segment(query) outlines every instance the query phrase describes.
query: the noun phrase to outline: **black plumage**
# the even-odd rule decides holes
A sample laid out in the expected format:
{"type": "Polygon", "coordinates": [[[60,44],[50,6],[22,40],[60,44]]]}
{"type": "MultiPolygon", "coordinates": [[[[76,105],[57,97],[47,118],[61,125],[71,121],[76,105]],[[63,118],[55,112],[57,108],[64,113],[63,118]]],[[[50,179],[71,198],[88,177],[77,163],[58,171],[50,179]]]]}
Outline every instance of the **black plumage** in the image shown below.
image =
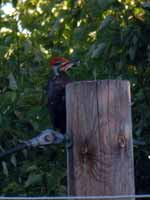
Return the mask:
{"type": "Polygon", "coordinates": [[[72,82],[72,80],[67,73],[67,71],[76,66],[80,63],[79,60],[69,60],[65,58],[61,57],[54,57],[50,62],[53,72],[53,77],[49,79],[48,84],[48,107],[51,119],[52,125],[54,129],[59,131],[62,133],[66,133],[66,114],[65,95],[65,89],[67,84],[71,82],[72,82]]]}
{"type": "Polygon", "coordinates": [[[48,107],[51,119],[52,124],[54,129],[58,129],[61,133],[66,133],[66,113],[65,96],[65,87],[68,83],[72,82],[72,81],[68,75],[64,72],[60,72],[59,75],[60,76],[55,76],[51,79],[48,82],[48,107]]]}

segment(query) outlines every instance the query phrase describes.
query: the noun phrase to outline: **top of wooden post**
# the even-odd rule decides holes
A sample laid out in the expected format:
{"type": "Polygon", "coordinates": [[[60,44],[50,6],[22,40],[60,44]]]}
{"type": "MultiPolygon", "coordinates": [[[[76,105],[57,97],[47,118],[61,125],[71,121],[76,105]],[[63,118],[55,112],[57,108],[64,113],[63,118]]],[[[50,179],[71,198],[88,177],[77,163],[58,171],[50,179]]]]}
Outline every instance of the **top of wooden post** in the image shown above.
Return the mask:
{"type": "Polygon", "coordinates": [[[103,80],[90,80],[76,81],[72,82],[67,84],[67,86],[71,85],[82,84],[87,84],[85,83],[89,84],[98,83],[99,82],[100,83],[104,83],[108,82],[112,83],[110,82],[115,83],[115,82],[118,83],[130,84],[131,83],[127,80],[123,80],[113,79],[105,79],[103,80]]]}

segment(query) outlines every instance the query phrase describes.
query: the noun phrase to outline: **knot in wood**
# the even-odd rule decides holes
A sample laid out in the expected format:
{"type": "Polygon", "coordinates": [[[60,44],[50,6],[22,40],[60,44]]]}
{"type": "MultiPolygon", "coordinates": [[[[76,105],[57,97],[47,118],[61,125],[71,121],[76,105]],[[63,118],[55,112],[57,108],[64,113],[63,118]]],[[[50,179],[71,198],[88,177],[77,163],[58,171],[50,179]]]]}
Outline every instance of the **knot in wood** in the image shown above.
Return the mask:
{"type": "Polygon", "coordinates": [[[118,142],[120,147],[123,148],[126,146],[127,140],[125,136],[123,135],[119,135],[118,138],[118,142]]]}

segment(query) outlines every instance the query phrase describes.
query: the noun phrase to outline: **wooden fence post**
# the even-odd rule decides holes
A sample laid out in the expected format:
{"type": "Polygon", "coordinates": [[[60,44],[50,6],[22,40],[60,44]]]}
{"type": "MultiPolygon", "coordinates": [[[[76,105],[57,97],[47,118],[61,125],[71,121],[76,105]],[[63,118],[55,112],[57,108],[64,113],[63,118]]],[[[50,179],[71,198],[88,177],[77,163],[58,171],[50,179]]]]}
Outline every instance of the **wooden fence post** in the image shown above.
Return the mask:
{"type": "Polygon", "coordinates": [[[69,195],[91,195],[121,195],[134,194],[134,177],[133,154],[132,133],[131,110],[130,89],[130,85],[128,81],[114,80],[104,80],[100,81],[91,81],[75,82],[67,85],[66,90],[67,125],[67,133],[73,138],[73,144],[72,148],[68,149],[68,189],[69,195]]]}

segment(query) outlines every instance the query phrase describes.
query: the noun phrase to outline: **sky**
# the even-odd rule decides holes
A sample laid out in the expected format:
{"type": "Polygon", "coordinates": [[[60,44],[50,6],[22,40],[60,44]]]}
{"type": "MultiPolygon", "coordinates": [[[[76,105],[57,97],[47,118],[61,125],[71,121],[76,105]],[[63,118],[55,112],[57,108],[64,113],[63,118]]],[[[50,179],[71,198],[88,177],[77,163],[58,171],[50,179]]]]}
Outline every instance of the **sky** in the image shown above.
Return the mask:
{"type": "Polygon", "coordinates": [[[5,14],[12,14],[15,10],[12,6],[12,4],[11,3],[7,3],[2,6],[2,10],[3,10],[5,14]]]}
{"type": "MultiPolygon", "coordinates": [[[[1,7],[5,14],[8,15],[10,14],[11,15],[15,10],[12,5],[11,3],[7,3],[3,5],[1,6],[3,7],[1,7]]],[[[21,32],[25,34],[30,34],[30,32],[28,30],[24,29],[23,30],[20,24],[21,23],[18,23],[18,27],[21,32]]]]}

